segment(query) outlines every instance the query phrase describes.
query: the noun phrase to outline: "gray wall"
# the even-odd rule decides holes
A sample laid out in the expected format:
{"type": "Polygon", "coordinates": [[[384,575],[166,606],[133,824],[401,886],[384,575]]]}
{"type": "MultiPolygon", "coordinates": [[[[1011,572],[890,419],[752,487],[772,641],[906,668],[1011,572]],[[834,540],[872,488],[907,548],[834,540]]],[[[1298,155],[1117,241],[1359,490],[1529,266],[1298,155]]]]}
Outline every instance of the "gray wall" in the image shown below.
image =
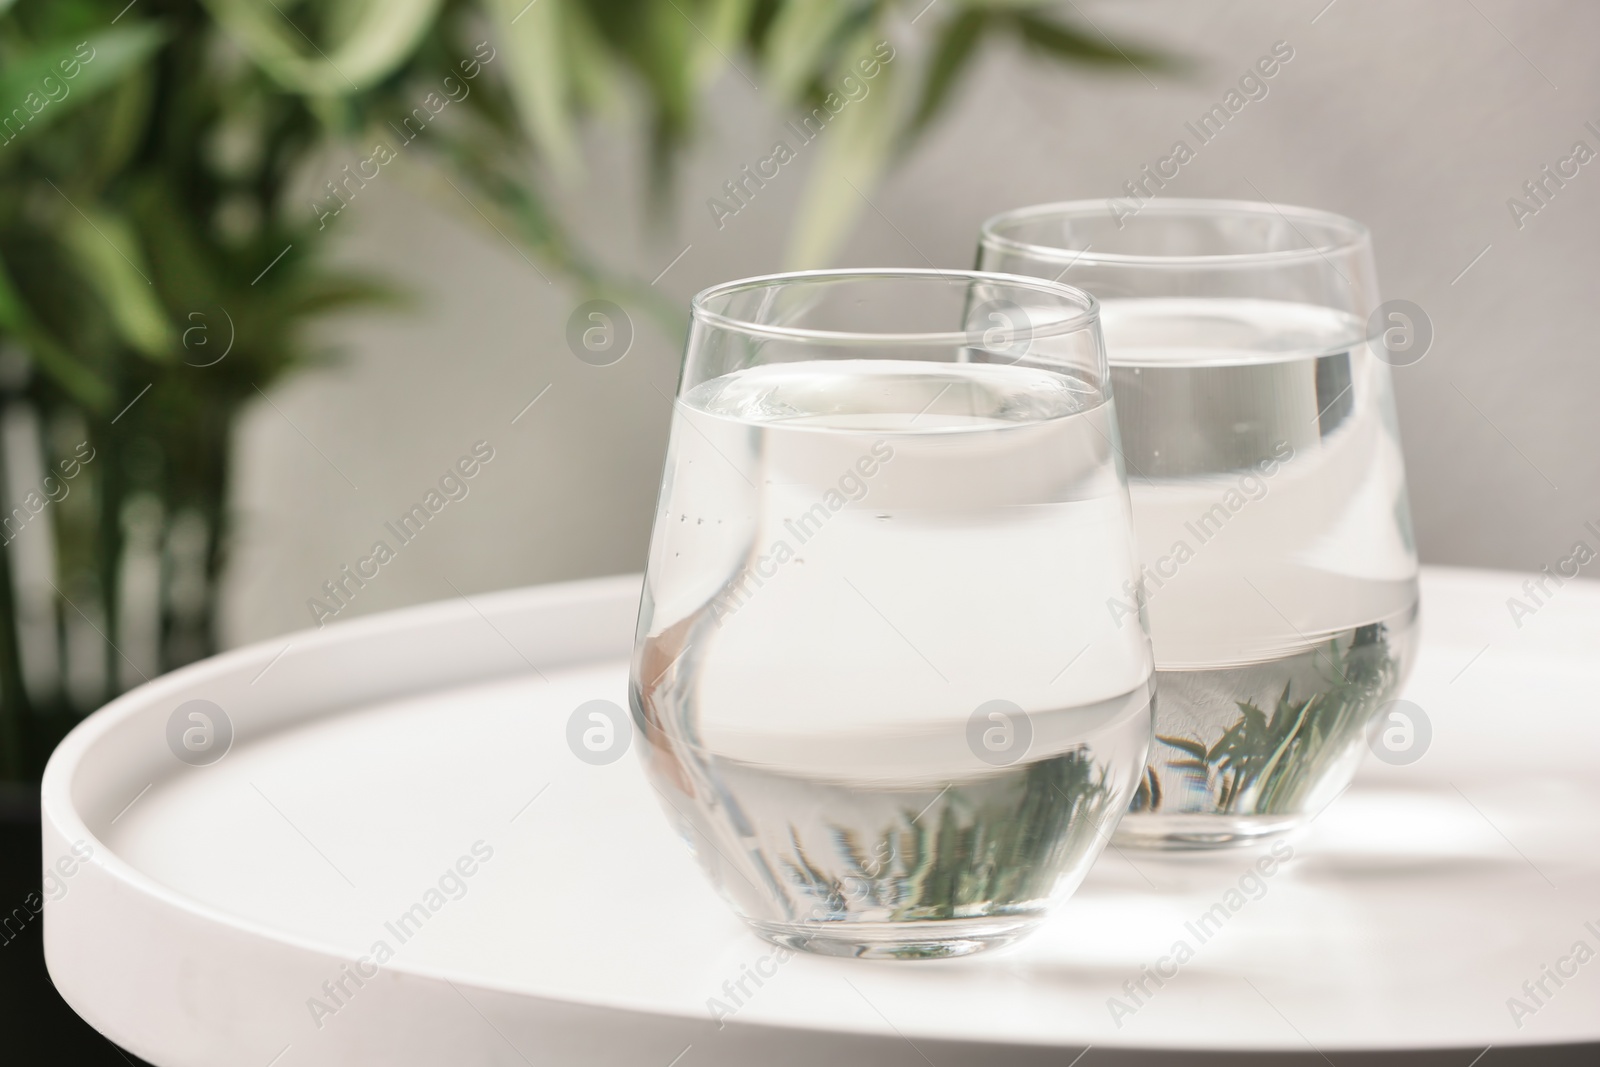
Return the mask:
{"type": "MultiPolygon", "coordinates": [[[[1384,295],[1412,299],[1431,315],[1437,338],[1426,360],[1395,372],[1418,537],[1425,562],[1532,569],[1566,555],[1587,520],[1600,520],[1595,341],[1600,310],[1600,159],[1587,165],[1519,230],[1506,201],[1580,139],[1600,152],[1600,77],[1600,5],[1579,2],[1390,4],[1374,1],[1079,3],[1079,10],[1114,35],[1162,43],[1203,60],[1196,75],[1088,77],[1037,66],[1002,48],[988,51],[945,122],[872,198],[839,263],[968,266],[979,221],[999,209],[1046,200],[1113,195],[1279,39],[1291,43],[1296,57],[1168,187],[1168,195],[1275,199],[1348,213],[1373,227],[1384,295]]],[[[236,503],[239,525],[224,629],[234,643],[309,625],[308,597],[387,534],[382,525],[416,503],[473,441],[490,440],[496,457],[339,617],[486,589],[638,569],[644,556],[679,353],[660,327],[636,312],[637,340],[624,361],[601,369],[578,362],[562,340],[578,294],[545,280],[446,186],[428,187],[426,174],[384,173],[329,229],[342,259],[388,272],[413,288],[418,306],[408,316],[349,318],[327,331],[343,362],[293,379],[250,413],[241,427],[236,503]],[[550,390],[513,425],[512,418],[547,385],[550,390]]],[[[677,226],[653,233],[644,220],[632,139],[613,128],[593,134],[590,173],[566,192],[568,222],[607,261],[648,281],[690,246],[655,287],[679,306],[705,284],[782,267],[785,230],[804,184],[791,166],[719,232],[704,203],[740,165],[768,152],[779,118],[731,73],[714,85],[702,144],[681,175],[677,226]]]]}

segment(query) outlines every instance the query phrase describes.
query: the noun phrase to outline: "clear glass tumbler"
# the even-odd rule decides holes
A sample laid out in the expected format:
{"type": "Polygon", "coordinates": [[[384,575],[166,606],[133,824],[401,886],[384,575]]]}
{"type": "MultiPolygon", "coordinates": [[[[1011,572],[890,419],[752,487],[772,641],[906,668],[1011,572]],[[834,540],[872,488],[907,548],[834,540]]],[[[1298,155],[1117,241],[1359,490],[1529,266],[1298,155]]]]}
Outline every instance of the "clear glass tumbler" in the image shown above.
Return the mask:
{"type": "Polygon", "coordinates": [[[967,272],[878,270],[790,274],[727,283],[695,297],[639,619],[630,695],[647,773],[667,812],[726,901],[764,938],[792,948],[848,957],[919,958],[963,954],[1020,937],[1084,877],[1139,783],[1149,744],[1153,661],[1142,625],[1116,625],[1103,606],[1134,577],[1135,553],[1095,301],[1061,284],[967,272]]]}
{"type": "Polygon", "coordinates": [[[1410,669],[1416,638],[1417,568],[1389,368],[1395,357],[1368,325],[1381,315],[1369,234],[1355,221],[1323,212],[1261,203],[1174,199],[1149,202],[1082,201],[1025,208],[992,218],[982,227],[980,267],[1073,282],[1100,299],[1141,559],[1140,578],[1108,599],[1104,609],[1129,623],[1147,611],[1157,662],[1156,737],[1145,777],[1118,832],[1117,843],[1174,848],[1222,847],[1293,829],[1329,804],[1353,778],[1373,718],[1410,669]]]}

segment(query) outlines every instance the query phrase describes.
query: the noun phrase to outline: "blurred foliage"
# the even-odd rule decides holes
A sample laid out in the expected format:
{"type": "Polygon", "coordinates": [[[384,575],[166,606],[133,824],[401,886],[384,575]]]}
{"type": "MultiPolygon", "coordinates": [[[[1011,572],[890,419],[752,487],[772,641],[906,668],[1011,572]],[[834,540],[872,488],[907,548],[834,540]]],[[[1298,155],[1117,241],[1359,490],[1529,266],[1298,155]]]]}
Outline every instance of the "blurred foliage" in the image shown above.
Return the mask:
{"type": "Polygon", "coordinates": [[[0,776],[29,776],[64,728],[131,682],[211,652],[215,592],[223,563],[230,433],[235,414],[285,373],[318,357],[307,327],[329,312],[396,299],[380,282],[329,264],[323,229],[386,160],[369,156],[316,184],[312,171],[334,145],[358,151],[381,141],[409,167],[424,161],[463,216],[481,220],[581,287],[621,298],[656,299],[646,285],[602,272],[563,227],[551,194],[583,172],[582,127],[597,118],[643,117],[657,208],[668,199],[673,160],[695,133],[703,90],[731,64],[786,110],[820,108],[881,40],[902,51],[819,148],[795,231],[798,260],[822,261],[848,232],[860,197],[942,112],[984,38],[1007,35],[1047,59],[1086,67],[1170,69],[1170,57],[1110,41],[1027,2],[832,0],[0,0],[0,384],[8,421],[38,434],[44,478],[86,441],[95,456],[71,482],[72,496],[36,511],[28,501],[41,499],[8,432],[5,541],[44,538],[45,573],[19,573],[15,544],[0,554],[0,776]],[[129,539],[155,545],[161,564],[155,662],[125,657],[129,539]],[[74,633],[98,634],[89,658],[74,633]]]}

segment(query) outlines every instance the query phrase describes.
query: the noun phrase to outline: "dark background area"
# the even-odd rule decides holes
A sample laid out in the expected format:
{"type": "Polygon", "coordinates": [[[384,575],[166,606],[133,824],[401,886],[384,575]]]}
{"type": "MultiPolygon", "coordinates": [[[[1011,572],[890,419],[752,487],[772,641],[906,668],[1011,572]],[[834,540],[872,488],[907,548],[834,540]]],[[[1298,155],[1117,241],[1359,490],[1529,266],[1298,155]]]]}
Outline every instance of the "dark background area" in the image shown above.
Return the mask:
{"type": "Polygon", "coordinates": [[[27,905],[40,901],[42,860],[38,800],[35,792],[14,787],[0,794],[0,907],[12,921],[6,925],[0,947],[0,1033],[13,1056],[7,1055],[8,1063],[41,1062],[115,1067],[126,1064],[141,1065],[145,1062],[118,1048],[78,1017],[56,992],[45,968],[42,931],[43,917],[32,913],[27,905]],[[16,925],[20,913],[31,917],[19,932],[16,925]]]}

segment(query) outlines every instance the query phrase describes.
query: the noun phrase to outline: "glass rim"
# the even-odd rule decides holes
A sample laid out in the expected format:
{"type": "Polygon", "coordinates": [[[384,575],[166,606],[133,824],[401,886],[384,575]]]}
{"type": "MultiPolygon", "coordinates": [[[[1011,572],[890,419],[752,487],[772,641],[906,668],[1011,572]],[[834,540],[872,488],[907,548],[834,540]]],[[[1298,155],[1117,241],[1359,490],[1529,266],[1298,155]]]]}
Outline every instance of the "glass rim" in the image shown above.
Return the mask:
{"type": "Polygon", "coordinates": [[[968,343],[981,330],[919,331],[837,331],[756,323],[709,308],[708,301],[743,291],[779,288],[788,284],[883,279],[994,283],[1063,298],[1076,308],[1075,312],[1059,321],[1030,327],[1033,339],[1064,336],[1098,325],[1100,303],[1084,289],[1058,282],[1024,275],[966,269],[876,267],[872,268],[835,268],[772,273],[728,281],[701,290],[691,299],[691,320],[716,328],[772,340],[807,341],[861,345],[947,345],[968,343]]]}
{"type": "Polygon", "coordinates": [[[1043,217],[1104,217],[1120,198],[1103,198],[1053,202],[1027,206],[996,214],[985,220],[980,229],[980,248],[1020,253],[1053,262],[1145,267],[1217,267],[1273,265],[1355,251],[1370,242],[1370,229],[1355,219],[1325,210],[1272,202],[1206,198],[1155,198],[1139,208],[1137,214],[1195,218],[1232,216],[1282,219],[1299,233],[1295,220],[1320,224],[1339,234],[1339,239],[1326,243],[1309,242],[1307,247],[1266,251],[1171,255],[1139,253],[1098,252],[1022,241],[999,232],[1001,225],[1043,217]]]}

